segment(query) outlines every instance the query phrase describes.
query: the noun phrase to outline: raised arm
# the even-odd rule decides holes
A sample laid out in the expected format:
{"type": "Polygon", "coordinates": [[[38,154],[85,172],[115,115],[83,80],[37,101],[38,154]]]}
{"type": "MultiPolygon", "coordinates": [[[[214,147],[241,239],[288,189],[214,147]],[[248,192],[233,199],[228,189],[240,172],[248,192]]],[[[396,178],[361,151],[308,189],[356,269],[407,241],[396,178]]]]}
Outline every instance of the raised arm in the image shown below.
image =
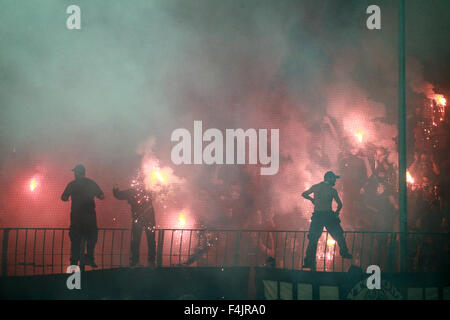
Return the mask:
{"type": "Polygon", "coordinates": [[[337,191],[334,188],[333,190],[333,198],[336,202],[338,205],[338,207],[335,213],[338,214],[339,214],[342,208],[342,206],[343,206],[340,198],[337,191]]]}
{"type": "Polygon", "coordinates": [[[118,187],[114,187],[113,190],[113,194],[116,199],[123,200],[128,200],[129,196],[128,190],[126,190],[120,191],[118,187]]]}
{"type": "Polygon", "coordinates": [[[419,163],[419,156],[417,152],[415,152],[414,155],[414,160],[413,162],[408,169],[409,172],[410,170],[410,173],[415,174],[419,163]]]}
{"type": "Polygon", "coordinates": [[[435,174],[438,175],[440,174],[440,171],[434,160],[434,156],[432,154],[431,157],[432,169],[435,174]]]}
{"type": "Polygon", "coordinates": [[[373,173],[367,156],[364,156],[363,159],[365,165],[366,173],[366,177],[369,178],[371,177],[373,173]]]}

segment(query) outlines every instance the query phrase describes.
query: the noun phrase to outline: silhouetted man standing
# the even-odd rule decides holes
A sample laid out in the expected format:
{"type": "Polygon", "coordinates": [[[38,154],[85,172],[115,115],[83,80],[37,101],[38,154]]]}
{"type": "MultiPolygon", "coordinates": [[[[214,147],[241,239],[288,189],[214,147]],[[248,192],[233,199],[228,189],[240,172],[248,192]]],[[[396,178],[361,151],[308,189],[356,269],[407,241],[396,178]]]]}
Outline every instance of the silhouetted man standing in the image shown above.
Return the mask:
{"type": "Polygon", "coordinates": [[[155,267],[156,250],[155,231],[155,216],[150,193],[145,190],[144,186],[136,186],[126,190],[121,191],[116,187],[113,188],[113,193],[114,197],[120,200],[127,200],[131,207],[132,214],[131,249],[130,266],[134,266],[139,263],[139,259],[140,243],[142,235],[142,231],[145,231],[148,247],[148,267],[155,267]]]}
{"type": "Polygon", "coordinates": [[[343,258],[351,259],[352,255],[348,251],[345,239],[343,235],[343,230],[340,224],[339,214],[342,207],[342,203],[337,192],[333,187],[336,181],[339,177],[329,170],[324,176],[324,181],[312,186],[310,189],[302,193],[303,197],[311,201],[315,207],[311,220],[308,237],[309,243],[306,251],[306,255],[303,267],[308,268],[315,269],[317,244],[324,227],[338,243],[340,249],[340,253],[343,258]],[[332,202],[334,198],[338,205],[336,212],[333,212],[332,207],[332,202]],[[314,198],[308,196],[312,193],[314,193],[314,198]]]}
{"type": "Polygon", "coordinates": [[[98,231],[96,217],[95,204],[94,197],[103,200],[104,196],[103,192],[95,182],[85,176],[85,169],[83,165],[78,165],[72,170],[75,176],[75,180],[69,183],[65,189],[61,197],[62,201],[68,201],[71,197],[71,204],[70,227],[69,235],[71,240],[71,256],[70,261],[71,265],[77,265],[80,260],[84,264],[96,268],[94,257],[94,251],[98,236],[98,231]],[[85,257],[81,256],[81,251],[84,255],[85,250],[84,245],[86,240],[87,252],[85,257]]]}
{"type": "Polygon", "coordinates": [[[339,162],[339,170],[343,176],[341,183],[343,188],[343,200],[346,205],[344,211],[345,215],[344,224],[354,226],[361,229],[364,225],[363,215],[360,214],[362,205],[362,197],[360,193],[367,180],[370,175],[368,158],[363,154],[358,146],[353,141],[348,144],[349,152],[344,154],[342,158],[339,162]]]}

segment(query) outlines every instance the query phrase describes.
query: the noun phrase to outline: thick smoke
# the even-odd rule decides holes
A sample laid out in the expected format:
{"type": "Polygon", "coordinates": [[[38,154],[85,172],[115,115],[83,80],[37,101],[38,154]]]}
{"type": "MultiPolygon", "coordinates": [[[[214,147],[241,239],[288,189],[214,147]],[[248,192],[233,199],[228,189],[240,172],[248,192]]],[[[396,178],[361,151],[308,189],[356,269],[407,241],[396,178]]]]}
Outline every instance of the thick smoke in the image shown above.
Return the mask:
{"type": "MultiPolygon", "coordinates": [[[[133,5],[125,5],[120,1],[76,1],[82,11],[82,31],[65,30],[66,9],[70,1],[28,2],[19,7],[15,1],[3,1],[0,16],[0,38],[4,44],[0,54],[1,81],[2,187],[0,223],[11,225],[52,225],[65,226],[68,222],[68,206],[58,201],[64,186],[72,178],[70,170],[76,163],[84,163],[88,174],[105,190],[107,199],[97,207],[99,225],[128,227],[129,215],[126,204],[113,199],[110,189],[117,183],[121,188],[128,187],[137,170],[148,171],[159,170],[167,183],[148,177],[148,187],[158,192],[157,225],[175,227],[178,213],[187,212],[190,227],[201,224],[220,225],[231,219],[235,227],[246,226],[258,209],[266,216],[274,215],[277,228],[299,228],[307,225],[311,211],[311,205],[300,198],[300,192],[322,179],[324,171],[337,169],[338,154],[343,151],[343,139],[354,140],[357,133],[363,132],[364,143],[383,146],[389,150],[391,161],[396,162],[397,54],[396,43],[396,7],[389,2],[383,3],[383,29],[374,33],[365,28],[365,8],[372,3],[361,1],[338,2],[328,1],[186,1],[133,1],[133,5]],[[276,176],[260,176],[258,166],[173,165],[170,159],[172,130],[185,127],[192,132],[194,120],[202,120],[204,128],[257,128],[280,129],[280,170],[276,176]],[[33,196],[26,190],[27,182],[37,174],[41,184],[33,196]]],[[[415,67],[413,76],[423,77],[422,71],[415,67]]],[[[411,88],[418,92],[415,82],[411,80],[411,88]]]]}

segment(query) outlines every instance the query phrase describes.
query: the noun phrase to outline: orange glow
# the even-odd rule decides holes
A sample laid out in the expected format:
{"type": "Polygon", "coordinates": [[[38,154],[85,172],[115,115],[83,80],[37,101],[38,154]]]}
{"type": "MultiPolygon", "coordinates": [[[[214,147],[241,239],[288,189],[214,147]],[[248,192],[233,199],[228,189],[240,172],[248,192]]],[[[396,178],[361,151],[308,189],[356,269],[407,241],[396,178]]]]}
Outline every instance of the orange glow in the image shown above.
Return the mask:
{"type": "Polygon", "coordinates": [[[31,180],[29,184],[29,188],[31,192],[34,192],[36,189],[38,185],[38,184],[35,178],[31,179],[31,180]]]}
{"type": "Polygon", "coordinates": [[[159,171],[154,171],[153,173],[157,179],[161,182],[165,182],[165,180],[162,175],[159,171]]]}
{"type": "Polygon", "coordinates": [[[437,94],[434,96],[434,100],[435,100],[437,104],[444,106],[446,106],[446,98],[441,94],[437,94]]]}
{"type": "Polygon", "coordinates": [[[355,136],[359,142],[360,143],[362,143],[364,134],[363,132],[359,132],[355,133],[355,136]]]}
{"type": "Polygon", "coordinates": [[[185,214],[181,213],[178,218],[178,225],[180,228],[184,228],[186,225],[186,219],[185,214]]]}
{"type": "Polygon", "coordinates": [[[407,182],[413,184],[414,182],[414,180],[409,171],[407,171],[406,174],[406,178],[407,182]]]}
{"type": "Polygon", "coordinates": [[[154,170],[150,172],[149,171],[148,176],[152,184],[155,184],[153,183],[158,182],[165,183],[166,181],[165,177],[164,177],[162,172],[158,170],[154,170]]]}

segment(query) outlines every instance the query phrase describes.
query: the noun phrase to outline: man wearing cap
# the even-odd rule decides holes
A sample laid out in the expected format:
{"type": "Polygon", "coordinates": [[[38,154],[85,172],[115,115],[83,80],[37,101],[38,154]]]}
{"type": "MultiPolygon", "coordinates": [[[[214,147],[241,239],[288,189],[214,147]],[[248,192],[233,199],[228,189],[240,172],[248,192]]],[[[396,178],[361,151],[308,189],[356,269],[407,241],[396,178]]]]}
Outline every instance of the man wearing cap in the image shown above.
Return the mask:
{"type": "Polygon", "coordinates": [[[312,186],[312,187],[301,194],[306,199],[310,200],[314,205],[314,211],[311,220],[308,237],[309,241],[303,267],[308,268],[315,269],[315,265],[317,245],[319,239],[322,233],[324,226],[330,234],[338,243],[340,249],[340,253],[343,258],[351,259],[352,255],[348,251],[345,239],[343,235],[343,230],[340,224],[339,214],[342,207],[342,203],[337,192],[333,187],[339,177],[329,170],[324,176],[324,181],[312,186]],[[338,205],[337,210],[333,213],[332,206],[333,198],[338,205]],[[314,193],[314,198],[310,197],[310,193],[314,193]]]}
{"type": "Polygon", "coordinates": [[[75,180],[71,181],[65,189],[61,197],[62,201],[68,201],[71,197],[71,204],[70,227],[69,235],[71,240],[71,256],[70,261],[71,265],[77,265],[80,260],[84,258],[84,264],[96,268],[94,257],[94,251],[98,235],[94,197],[104,200],[104,193],[94,181],[85,176],[85,169],[83,165],[78,165],[72,170],[75,176],[75,180]],[[81,257],[81,252],[85,253],[82,247],[86,240],[87,252],[85,257],[81,257]]]}

